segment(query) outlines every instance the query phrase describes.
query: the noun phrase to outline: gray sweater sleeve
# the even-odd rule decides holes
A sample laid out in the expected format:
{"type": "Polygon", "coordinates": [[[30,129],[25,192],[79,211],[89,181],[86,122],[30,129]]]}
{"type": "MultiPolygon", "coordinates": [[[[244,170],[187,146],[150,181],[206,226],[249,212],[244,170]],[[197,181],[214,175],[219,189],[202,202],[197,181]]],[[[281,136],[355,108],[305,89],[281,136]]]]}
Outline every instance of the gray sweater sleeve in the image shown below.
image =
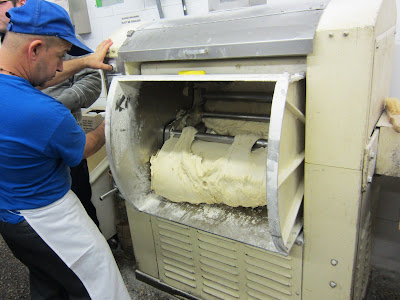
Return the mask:
{"type": "Polygon", "coordinates": [[[102,86],[100,73],[96,70],[90,69],[84,69],[67,80],[55,86],[47,88],[43,92],[53,97],[62,103],[74,113],[82,108],[86,108],[93,104],[97,100],[100,95],[102,86]]]}

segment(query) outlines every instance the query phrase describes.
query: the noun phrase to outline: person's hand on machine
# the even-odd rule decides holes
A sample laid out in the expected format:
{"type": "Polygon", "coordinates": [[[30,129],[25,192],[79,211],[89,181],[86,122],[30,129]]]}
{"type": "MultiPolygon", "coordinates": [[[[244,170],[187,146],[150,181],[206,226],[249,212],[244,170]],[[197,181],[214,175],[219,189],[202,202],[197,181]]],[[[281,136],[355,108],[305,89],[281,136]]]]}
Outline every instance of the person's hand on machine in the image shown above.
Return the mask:
{"type": "Polygon", "coordinates": [[[98,69],[106,70],[111,71],[113,67],[103,62],[106,55],[109,49],[113,43],[111,39],[107,39],[103,41],[97,46],[95,53],[89,55],[82,58],[83,59],[85,63],[84,63],[87,68],[98,69]]]}

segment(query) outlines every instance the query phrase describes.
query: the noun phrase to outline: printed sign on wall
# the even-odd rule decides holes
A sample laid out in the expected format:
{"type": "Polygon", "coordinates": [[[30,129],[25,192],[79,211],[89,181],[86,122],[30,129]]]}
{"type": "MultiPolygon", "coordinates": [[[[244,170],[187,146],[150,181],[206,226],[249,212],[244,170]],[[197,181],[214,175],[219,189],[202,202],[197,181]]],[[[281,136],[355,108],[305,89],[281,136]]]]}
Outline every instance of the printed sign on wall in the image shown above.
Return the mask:
{"type": "Polygon", "coordinates": [[[97,7],[101,7],[108,6],[116,4],[124,3],[124,0],[96,0],[96,5],[97,7]]]}

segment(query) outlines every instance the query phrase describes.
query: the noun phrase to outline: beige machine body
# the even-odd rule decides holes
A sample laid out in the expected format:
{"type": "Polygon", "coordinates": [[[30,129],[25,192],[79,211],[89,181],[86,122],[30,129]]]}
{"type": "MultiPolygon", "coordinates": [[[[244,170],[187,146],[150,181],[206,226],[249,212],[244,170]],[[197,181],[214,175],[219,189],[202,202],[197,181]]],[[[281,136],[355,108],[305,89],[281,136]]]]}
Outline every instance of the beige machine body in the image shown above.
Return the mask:
{"type": "MultiPolygon", "coordinates": [[[[113,79],[108,90],[106,123],[107,153],[115,182],[126,203],[137,266],[136,277],[190,299],[363,299],[368,281],[371,243],[372,201],[371,181],[375,170],[379,141],[379,129],[376,125],[384,109],[384,99],[388,96],[394,45],[396,9],[394,0],[332,0],[328,1],[296,1],[217,13],[208,16],[163,20],[128,30],[124,28],[118,34],[127,35],[126,40],[110,51],[116,73],[106,76],[113,79]],[[257,208],[231,207],[227,205],[176,203],[155,194],[151,189],[150,160],[170,137],[178,137],[185,126],[200,126],[203,116],[269,123],[268,138],[258,143],[267,150],[265,205],[257,208]]],[[[230,143],[233,137],[219,134],[211,135],[200,131],[195,138],[212,143],[230,143]]]]}

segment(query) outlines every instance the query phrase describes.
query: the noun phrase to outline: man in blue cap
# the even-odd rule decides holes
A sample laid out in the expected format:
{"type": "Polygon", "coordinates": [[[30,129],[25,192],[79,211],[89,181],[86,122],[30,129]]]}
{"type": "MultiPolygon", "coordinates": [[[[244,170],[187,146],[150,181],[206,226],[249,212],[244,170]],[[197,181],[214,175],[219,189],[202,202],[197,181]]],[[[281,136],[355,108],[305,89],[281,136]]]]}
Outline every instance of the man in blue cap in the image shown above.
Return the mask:
{"type": "MultiPolygon", "coordinates": [[[[72,57],[67,55],[68,60],[64,61],[64,66],[70,71],[57,72],[56,77],[49,82],[44,84],[49,88],[38,87],[45,93],[63,103],[71,111],[79,125],[82,125],[82,120],[81,108],[86,108],[93,104],[98,98],[101,92],[102,85],[100,73],[97,70],[90,68],[79,69],[84,66],[84,60],[78,59],[71,62],[72,57]],[[72,74],[69,78],[60,83],[58,81],[74,71],[70,66],[75,66],[76,74],[72,74]],[[55,84],[52,86],[48,85],[55,84]]],[[[100,229],[100,225],[97,216],[96,209],[91,200],[92,196],[88,165],[85,158],[81,163],[74,167],[70,168],[71,177],[72,181],[71,186],[72,191],[76,194],[82,203],[87,213],[100,229]]],[[[10,8],[24,6],[27,0],[10,0],[0,1],[0,34],[6,34],[9,19],[6,14],[10,8]]],[[[97,53],[90,58],[86,58],[90,63],[93,58],[96,66],[102,68],[110,68],[110,66],[102,63],[107,47],[101,50],[101,56],[97,53]]]]}
{"type": "MultiPolygon", "coordinates": [[[[56,76],[51,80],[40,87],[37,87],[41,89],[46,88],[62,82],[66,80],[83,69],[88,68],[108,70],[112,70],[111,66],[103,63],[104,58],[109,48],[112,44],[112,41],[110,39],[106,39],[98,45],[96,51],[92,54],[83,58],[74,59],[69,61],[65,62],[63,72],[57,72],[56,76]]],[[[19,7],[24,5],[28,0],[0,0],[0,38],[5,34],[7,30],[7,26],[9,22],[9,18],[6,16],[6,12],[10,9],[14,7],[19,7]]]]}
{"type": "Polygon", "coordinates": [[[79,164],[82,159],[91,156],[104,145],[104,123],[92,132],[86,135],[78,125],[68,109],[64,105],[35,88],[54,78],[56,73],[63,71],[63,58],[65,54],[82,55],[92,51],[76,38],[73,26],[66,11],[58,5],[42,0],[29,0],[24,6],[12,8],[7,12],[10,19],[8,30],[0,51],[0,232],[15,256],[30,269],[31,299],[113,299],[124,300],[130,298],[107,242],[86,213],[76,195],[70,191],[69,167],[79,164]]]}

